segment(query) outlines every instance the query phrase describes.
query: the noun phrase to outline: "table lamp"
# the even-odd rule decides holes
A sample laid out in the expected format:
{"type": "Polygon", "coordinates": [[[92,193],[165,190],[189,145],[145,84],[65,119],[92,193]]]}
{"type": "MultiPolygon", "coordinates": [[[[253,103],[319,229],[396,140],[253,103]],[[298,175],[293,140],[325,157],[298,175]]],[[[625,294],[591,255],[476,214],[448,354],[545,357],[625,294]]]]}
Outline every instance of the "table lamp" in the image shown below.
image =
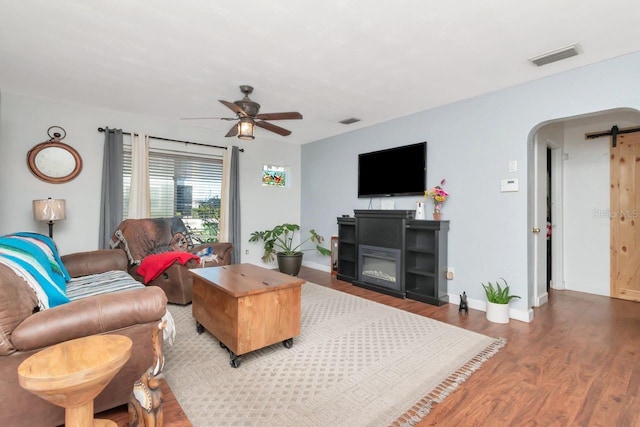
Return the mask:
{"type": "Polygon", "coordinates": [[[33,200],[33,209],[34,219],[37,221],[48,221],[49,229],[49,237],[53,239],[53,227],[54,221],[66,219],[65,204],[65,199],[57,199],[47,198],[49,199],[37,200],[33,200]]]}

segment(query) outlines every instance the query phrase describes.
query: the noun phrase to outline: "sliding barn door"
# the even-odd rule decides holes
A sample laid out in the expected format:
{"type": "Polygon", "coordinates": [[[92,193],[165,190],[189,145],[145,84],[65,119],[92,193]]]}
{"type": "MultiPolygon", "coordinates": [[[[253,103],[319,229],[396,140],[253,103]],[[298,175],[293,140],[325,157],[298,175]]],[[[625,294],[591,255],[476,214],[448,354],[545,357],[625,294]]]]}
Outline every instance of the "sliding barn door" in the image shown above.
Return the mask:
{"type": "Polygon", "coordinates": [[[611,146],[611,204],[610,208],[611,246],[610,250],[611,262],[611,296],[618,298],[635,301],[640,301],[640,138],[640,132],[617,135],[617,142],[616,147],[611,146]]]}

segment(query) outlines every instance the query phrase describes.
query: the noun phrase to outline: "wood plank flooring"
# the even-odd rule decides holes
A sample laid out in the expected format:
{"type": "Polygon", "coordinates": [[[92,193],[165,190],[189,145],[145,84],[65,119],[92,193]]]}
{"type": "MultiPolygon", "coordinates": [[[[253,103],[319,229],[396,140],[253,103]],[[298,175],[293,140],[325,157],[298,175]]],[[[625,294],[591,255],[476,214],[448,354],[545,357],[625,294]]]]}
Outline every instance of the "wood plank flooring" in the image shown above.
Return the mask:
{"type": "MultiPolygon", "coordinates": [[[[407,299],[400,299],[359,288],[337,279],[328,273],[304,267],[299,276],[305,280],[435,319],[493,337],[505,337],[509,342],[499,353],[487,362],[443,402],[434,406],[432,412],[417,426],[601,426],[640,427],[640,303],[636,303],[570,291],[551,291],[549,303],[535,311],[535,319],[531,324],[512,320],[508,325],[493,324],[485,320],[485,312],[470,310],[468,315],[458,315],[458,305],[450,304],[438,307],[407,299]]],[[[186,427],[191,425],[169,389],[165,386],[165,427],[186,427]]],[[[127,426],[127,407],[120,407],[100,415],[118,422],[118,426],[127,426]]]]}

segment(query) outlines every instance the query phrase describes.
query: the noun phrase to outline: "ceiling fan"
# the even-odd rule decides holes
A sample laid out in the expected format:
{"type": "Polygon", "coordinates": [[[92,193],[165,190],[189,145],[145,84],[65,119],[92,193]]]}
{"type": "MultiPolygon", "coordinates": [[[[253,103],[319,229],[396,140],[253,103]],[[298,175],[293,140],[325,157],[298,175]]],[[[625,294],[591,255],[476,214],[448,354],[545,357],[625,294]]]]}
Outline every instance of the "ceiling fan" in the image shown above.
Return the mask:
{"type": "Polygon", "coordinates": [[[223,100],[218,101],[236,113],[236,117],[211,117],[185,118],[182,120],[205,119],[238,120],[239,122],[231,128],[225,137],[229,137],[238,136],[240,139],[253,140],[254,125],[282,136],[291,135],[291,131],[268,122],[270,120],[286,120],[301,119],[304,117],[298,112],[259,113],[260,105],[249,98],[249,94],[253,93],[253,87],[248,85],[241,85],[240,89],[244,96],[241,100],[230,102],[223,100]]]}

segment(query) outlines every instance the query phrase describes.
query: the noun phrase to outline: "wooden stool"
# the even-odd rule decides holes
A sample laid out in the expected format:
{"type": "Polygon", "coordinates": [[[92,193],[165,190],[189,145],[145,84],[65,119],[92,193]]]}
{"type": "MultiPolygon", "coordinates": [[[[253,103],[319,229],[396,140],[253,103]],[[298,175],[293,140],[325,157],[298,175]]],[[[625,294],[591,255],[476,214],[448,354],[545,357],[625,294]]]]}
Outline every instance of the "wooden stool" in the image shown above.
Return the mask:
{"type": "Polygon", "coordinates": [[[94,399],[108,384],[131,356],[132,341],[129,337],[118,335],[96,335],[68,341],[47,348],[31,356],[21,363],[18,368],[19,382],[22,387],[51,403],[65,408],[65,423],[66,427],[103,426],[118,426],[114,422],[107,420],[93,420],[94,399]]]}

